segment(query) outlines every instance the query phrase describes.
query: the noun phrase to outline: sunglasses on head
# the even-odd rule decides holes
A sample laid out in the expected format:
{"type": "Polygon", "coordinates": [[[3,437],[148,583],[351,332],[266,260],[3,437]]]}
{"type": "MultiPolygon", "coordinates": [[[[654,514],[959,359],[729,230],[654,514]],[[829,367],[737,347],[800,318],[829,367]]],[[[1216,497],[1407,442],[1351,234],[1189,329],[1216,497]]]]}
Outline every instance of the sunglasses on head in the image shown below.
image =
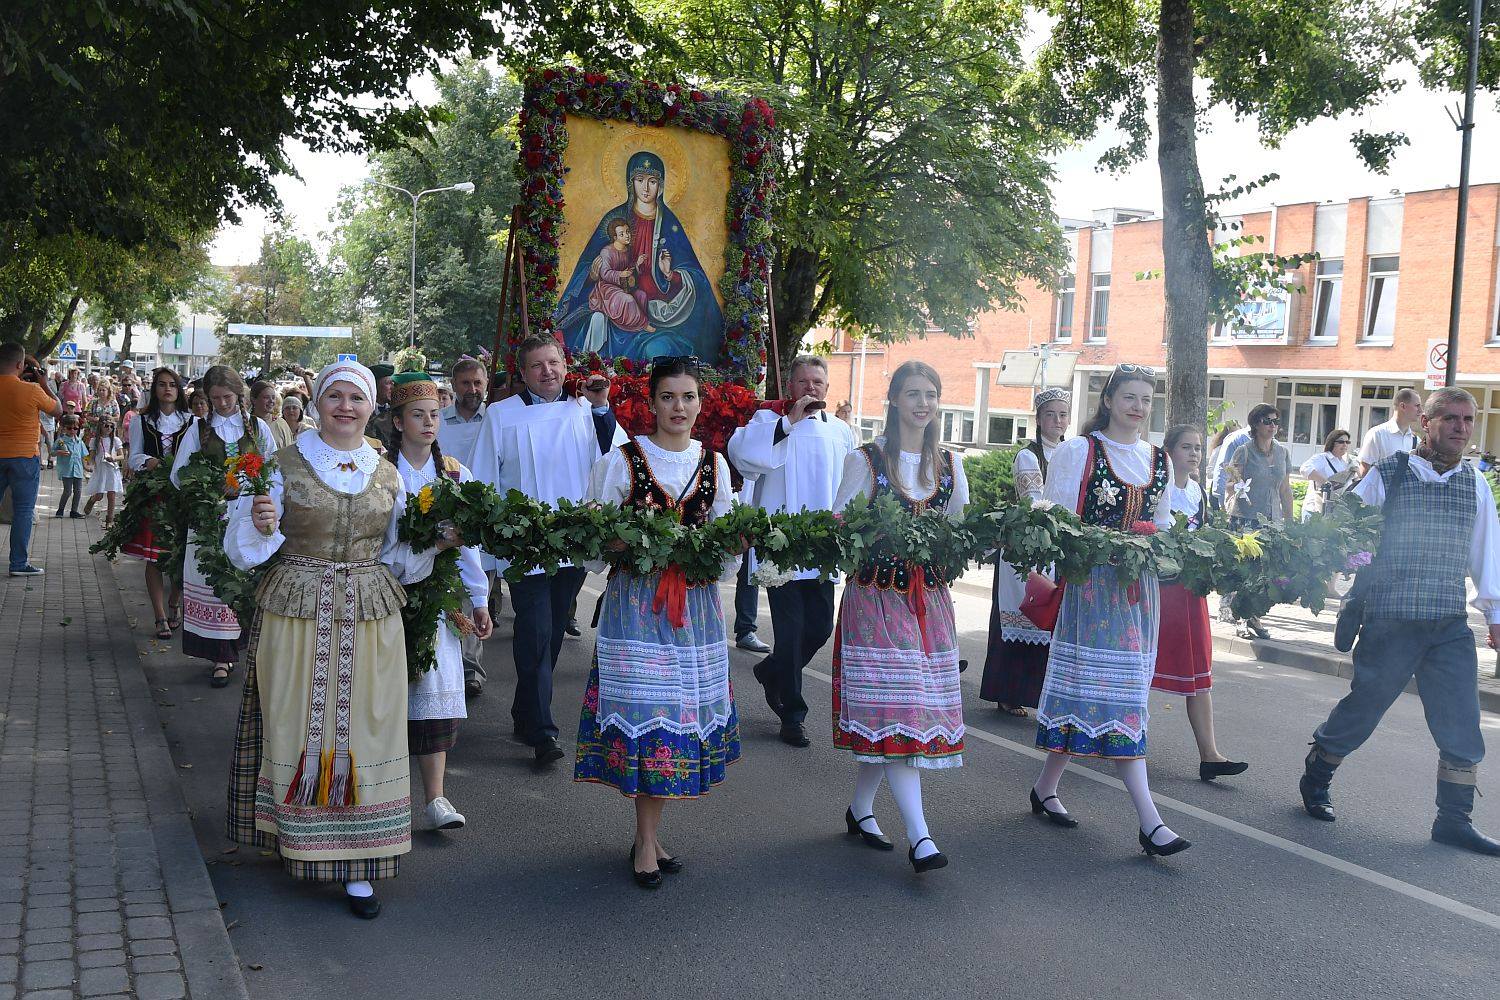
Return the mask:
{"type": "Polygon", "coordinates": [[[690,355],[680,356],[663,356],[652,357],[651,364],[653,371],[660,369],[673,367],[679,364],[696,372],[699,365],[699,359],[695,356],[690,355]]]}

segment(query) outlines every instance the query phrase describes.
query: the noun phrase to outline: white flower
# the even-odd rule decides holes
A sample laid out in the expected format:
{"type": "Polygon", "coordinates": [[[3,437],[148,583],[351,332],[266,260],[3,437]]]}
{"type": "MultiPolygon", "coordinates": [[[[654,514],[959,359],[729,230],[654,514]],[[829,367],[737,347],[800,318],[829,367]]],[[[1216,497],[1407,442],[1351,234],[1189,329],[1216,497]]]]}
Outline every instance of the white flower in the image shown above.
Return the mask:
{"type": "Polygon", "coordinates": [[[1057,506],[1055,502],[1048,500],[1042,499],[1032,502],[1032,508],[1036,510],[1045,511],[1057,506]]]}
{"type": "Polygon", "coordinates": [[[795,570],[784,568],[769,560],[761,560],[755,572],[750,575],[750,582],[759,586],[768,588],[781,586],[792,581],[795,575],[795,570]]]}

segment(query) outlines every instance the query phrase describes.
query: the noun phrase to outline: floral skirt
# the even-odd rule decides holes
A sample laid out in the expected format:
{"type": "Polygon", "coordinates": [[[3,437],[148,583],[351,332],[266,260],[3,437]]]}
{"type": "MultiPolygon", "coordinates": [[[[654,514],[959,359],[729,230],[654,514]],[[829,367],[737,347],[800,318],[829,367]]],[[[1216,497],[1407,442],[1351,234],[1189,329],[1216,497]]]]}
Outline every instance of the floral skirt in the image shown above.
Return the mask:
{"type": "Polygon", "coordinates": [[[659,579],[616,571],[606,585],[595,656],[582,707],[575,764],[575,781],[612,785],[624,795],[680,799],[699,797],[724,780],[728,765],[738,760],[741,752],[738,720],[733,701],[722,611],[716,586],[689,587],[686,596],[686,625],[678,628],[652,606],[659,579]]]}
{"type": "Polygon", "coordinates": [[[1189,696],[1212,687],[1212,656],[1213,640],[1205,598],[1195,594],[1179,584],[1161,585],[1160,640],[1151,688],[1155,690],[1189,696]]]}
{"type": "Polygon", "coordinates": [[[861,763],[903,761],[922,768],[961,767],[964,735],[955,623],[951,596],[944,586],[923,591],[925,625],[919,621],[911,597],[902,592],[849,583],[842,596],[833,657],[833,745],[851,751],[861,763]]]}
{"type": "Polygon", "coordinates": [[[1094,567],[1086,581],[1066,587],[1053,637],[1038,713],[1037,745],[1040,749],[1074,755],[1126,758],[1146,756],[1147,701],[1156,659],[1160,597],[1156,577],[1147,574],[1131,586],[1121,583],[1113,566],[1094,567]]]}

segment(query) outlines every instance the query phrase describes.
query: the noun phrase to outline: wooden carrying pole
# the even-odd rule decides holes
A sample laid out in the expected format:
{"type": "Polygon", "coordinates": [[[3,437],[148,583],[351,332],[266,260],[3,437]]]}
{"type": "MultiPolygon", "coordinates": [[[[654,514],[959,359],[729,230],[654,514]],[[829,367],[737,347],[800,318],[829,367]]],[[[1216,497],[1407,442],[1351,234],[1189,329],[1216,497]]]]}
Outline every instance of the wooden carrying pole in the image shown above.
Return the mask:
{"type": "Polygon", "coordinates": [[[768,389],[767,396],[771,399],[782,399],[782,386],[780,374],[779,344],[777,331],[771,280],[768,273],[766,283],[768,326],[770,345],[768,353],[768,369],[767,373],[768,389]]]}
{"type": "Polygon", "coordinates": [[[515,235],[520,212],[520,205],[513,207],[502,264],[502,281],[497,318],[497,324],[491,359],[491,375],[498,371],[504,357],[503,352],[506,346],[506,324],[513,256],[515,249],[515,235]]]}

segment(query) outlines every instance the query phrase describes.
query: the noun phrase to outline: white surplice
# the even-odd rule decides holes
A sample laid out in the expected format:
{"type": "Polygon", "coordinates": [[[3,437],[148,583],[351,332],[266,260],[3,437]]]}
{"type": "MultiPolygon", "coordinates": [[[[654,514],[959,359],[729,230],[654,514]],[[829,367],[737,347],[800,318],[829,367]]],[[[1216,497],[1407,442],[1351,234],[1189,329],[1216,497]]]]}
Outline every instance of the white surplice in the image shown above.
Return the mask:
{"type": "MultiPolygon", "coordinates": [[[[819,411],[795,423],[769,409],[762,409],[744,426],[735,430],[728,443],[728,457],[744,475],[757,477],[753,503],[771,513],[834,509],[846,457],[858,447],[849,424],[819,411]]],[[[793,580],[816,579],[817,571],[795,572],[793,580]]],[[[751,573],[757,568],[753,551],[749,556],[751,573]]]]}

